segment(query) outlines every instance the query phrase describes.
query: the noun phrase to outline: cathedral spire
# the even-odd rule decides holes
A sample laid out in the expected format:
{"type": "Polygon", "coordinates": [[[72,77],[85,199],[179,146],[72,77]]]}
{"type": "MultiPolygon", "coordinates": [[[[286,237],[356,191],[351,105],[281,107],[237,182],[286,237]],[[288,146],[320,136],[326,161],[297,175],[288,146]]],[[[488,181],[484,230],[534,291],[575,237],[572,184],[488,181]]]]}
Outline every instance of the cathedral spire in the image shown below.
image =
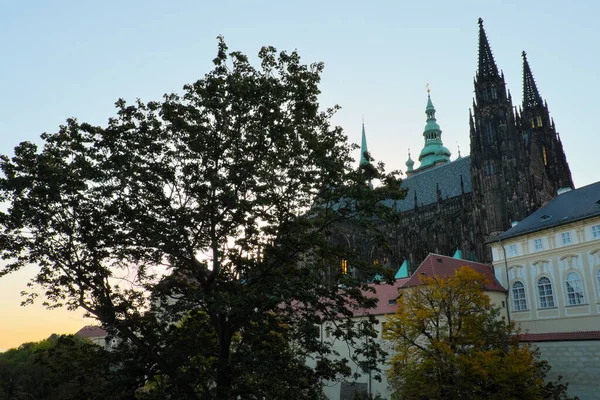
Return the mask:
{"type": "Polygon", "coordinates": [[[368,153],[367,143],[365,130],[364,121],[363,119],[362,127],[362,131],[361,150],[360,165],[370,164],[370,163],[369,159],[365,156],[365,153],[368,153]]]}
{"type": "Polygon", "coordinates": [[[483,25],[483,19],[480,17],[478,21],[479,25],[479,60],[477,77],[478,79],[485,78],[494,78],[498,76],[498,69],[494,60],[493,56],[483,25]]]}
{"type": "Polygon", "coordinates": [[[534,108],[532,107],[541,106],[544,104],[538,90],[532,73],[527,59],[527,55],[525,51],[522,52],[523,62],[523,109],[534,108]]]}
{"type": "Polygon", "coordinates": [[[420,168],[428,167],[444,163],[449,162],[451,153],[448,149],[443,146],[441,136],[442,132],[435,117],[436,111],[431,100],[429,85],[427,85],[428,100],[425,112],[427,117],[426,124],[423,134],[425,144],[419,156],[420,168]]]}

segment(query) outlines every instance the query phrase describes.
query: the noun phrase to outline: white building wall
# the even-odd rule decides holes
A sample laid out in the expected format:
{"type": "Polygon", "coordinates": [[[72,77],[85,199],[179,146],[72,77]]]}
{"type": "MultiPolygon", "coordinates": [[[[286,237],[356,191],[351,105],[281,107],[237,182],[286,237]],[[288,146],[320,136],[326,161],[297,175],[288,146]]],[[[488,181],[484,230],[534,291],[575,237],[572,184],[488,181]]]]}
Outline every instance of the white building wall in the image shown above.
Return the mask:
{"type": "Polygon", "coordinates": [[[500,244],[492,243],[493,264],[496,277],[505,288],[509,288],[509,304],[512,320],[519,323],[522,329],[531,333],[564,332],[600,329],[600,237],[593,238],[592,227],[600,224],[600,218],[596,217],[510,239],[500,244]],[[583,301],[579,304],[570,304],[566,281],[569,272],[575,272],[579,275],[583,291],[583,301]],[[554,307],[542,307],[538,282],[541,277],[546,277],[551,280],[554,303],[554,307]],[[515,310],[513,285],[518,281],[524,283],[527,302],[526,310],[515,310]],[[505,260],[502,246],[508,250],[511,245],[519,249],[517,255],[507,252],[505,260]],[[544,250],[535,250],[535,239],[543,239],[544,250]],[[569,232],[570,244],[563,244],[563,234],[569,232]]]}

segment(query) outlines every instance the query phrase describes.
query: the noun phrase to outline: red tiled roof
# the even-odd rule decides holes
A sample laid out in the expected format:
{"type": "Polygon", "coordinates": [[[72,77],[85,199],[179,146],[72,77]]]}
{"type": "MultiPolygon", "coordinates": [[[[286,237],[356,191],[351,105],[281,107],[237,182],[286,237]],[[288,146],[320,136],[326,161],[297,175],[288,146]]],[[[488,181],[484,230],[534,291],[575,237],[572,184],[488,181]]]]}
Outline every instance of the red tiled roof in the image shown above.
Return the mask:
{"type": "Polygon", "coordinates": [[[355,315],[378,315],[395,313],[397,308],[396,299],[398,296],[398,289],[410,278],[403,278],[401,279],[397,279],[394,284],[387,284],[383,283],[379,284],[374,284],[368,285],[375,290],[375,293],[371,292],[364,293],[368,297],[379,299],[376,307],[372,309],[360,309],[355,312],[355,315]]]}
{"type": "Polygon", "coordinates": [[[540,342],[563,341],[571,341],[594,340],[600,340],[600,331],[577,331],[575,332],[561,332],[539,333],[526,333],[520,335],[520,341],[525,342],[540,342]]]}
{"type": "Polygon", "coordinates": [[[499,291],[504,292],[506,291],[500,284],[494,276],[493,269],[491,265],[476,262],[430,253],[424,261],[420,265],[412,276],[403,284],[401,288],[413,287],[421,284],[421,276],[425,275],[430,277],[437,276],[443,279],[451,276],[463,266],[467,266],[484,275],[490,280],[485,289],[488,291],[499,291]]]}
{"type": "Polygon", "coordinates": [[[105,330],[98,326],[88,325],[89,326],[85,326],[75,333],[75,335],[82,337],[88,338],[95,337],[104,337],[108,334],[105,330]]]}

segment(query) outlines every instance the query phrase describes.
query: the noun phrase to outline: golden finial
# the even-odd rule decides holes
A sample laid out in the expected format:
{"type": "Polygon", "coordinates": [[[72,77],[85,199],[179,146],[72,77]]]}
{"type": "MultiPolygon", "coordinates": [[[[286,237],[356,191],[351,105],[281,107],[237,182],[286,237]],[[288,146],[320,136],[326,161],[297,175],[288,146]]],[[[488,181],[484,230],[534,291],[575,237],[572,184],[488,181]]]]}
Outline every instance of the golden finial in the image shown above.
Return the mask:
{"type": "Polygon", "coordinates": [[[430,86],[428,82],[426,85],[426,90],[429,96],[430,90],[430,86]]]}

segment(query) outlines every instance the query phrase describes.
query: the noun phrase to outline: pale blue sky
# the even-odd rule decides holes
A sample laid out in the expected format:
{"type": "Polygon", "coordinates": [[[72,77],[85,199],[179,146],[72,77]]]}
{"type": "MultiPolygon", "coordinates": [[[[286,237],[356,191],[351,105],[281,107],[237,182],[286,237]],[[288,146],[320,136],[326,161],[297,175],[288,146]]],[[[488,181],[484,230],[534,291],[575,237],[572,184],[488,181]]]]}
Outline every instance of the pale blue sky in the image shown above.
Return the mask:
{"type": "MultiPolygon", "coordinates": [[[[426,99],[425,85],[428,81],[445,145],[456,155],[457,142],[465,156],[469,149],[468,117],[473,95],[473,81],[477,65],[478,17],[482,17],[498,67],[503,70],[515,104],[521,102],[522,74],[521,50],[525,50],[542,96],[546,99],[561,136],[577,187],[600,180],[595,163],[600,145],[596,103],[600,89],[598,46],[600,31],[597,25],[598,3],[584,0],[573,5],[563,1],[528,2],[524,1],[309,1],[296,2],[276,1],[83,1],[40,1],[0,2],[0,153],[7,154],[21,140],[39,141],[40,133],[54,130],[69,117],[101,125],[114,113],[113,103],[121,96],[130,102],[138,97],[145,101],[159,99],[164,92],[178,91],[207,72],[216,53],[216,35],[223,34],[231,50],[241,50],[254,58],[262,45],[273,45],[279,49],[298,50],[305,62],[324,61],[326,68],[323,76],[321,104],[343,106],[335,119],[352,141],[359,143],[361,120],[364,115],[371,154],[392,168],[404,169],[408,147],[417,156],[422,147],[426,99]]],[[[0,281],[0,304],[15,303],[13,295],[21,289],[0,281]]],[[[4,323],[0,308],[0,340],[4,323]]]]}

